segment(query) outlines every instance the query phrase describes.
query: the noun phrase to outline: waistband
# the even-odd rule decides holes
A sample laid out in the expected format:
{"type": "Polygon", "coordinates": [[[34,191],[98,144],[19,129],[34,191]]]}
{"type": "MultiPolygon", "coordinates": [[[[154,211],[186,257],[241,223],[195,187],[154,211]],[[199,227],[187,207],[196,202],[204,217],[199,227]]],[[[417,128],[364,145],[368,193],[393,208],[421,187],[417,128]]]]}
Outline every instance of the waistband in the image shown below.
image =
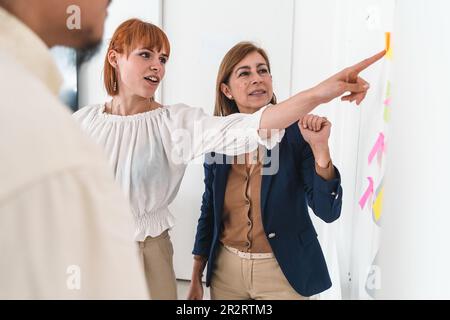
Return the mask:
{"type": "Polygon", "coordinates": [[[167,228],[165,231],[164,231],[159,235],[154,237],[148,236],[146,237],[144,241],[139,241],[142,242],[149,242],[156,241],[162,239],[167,238],[169,237],[169,233],[167,228]]]}

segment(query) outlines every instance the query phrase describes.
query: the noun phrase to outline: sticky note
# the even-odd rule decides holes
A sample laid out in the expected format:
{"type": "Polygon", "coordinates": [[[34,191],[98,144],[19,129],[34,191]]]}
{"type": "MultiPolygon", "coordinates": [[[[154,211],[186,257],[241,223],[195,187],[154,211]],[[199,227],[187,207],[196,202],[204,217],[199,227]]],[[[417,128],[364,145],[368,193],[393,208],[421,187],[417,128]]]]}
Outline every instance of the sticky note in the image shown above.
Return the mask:
{"type": "Polygon", "coordinates": [[[385,32],[385,45],[386,55],[385,55],[387,59],[392,59],[392,55],[391,40],[391,36],[390,32],[385,32]]]}
{"type": "Polygon", "coordinates": [[[383,116],[384,121],[387,123],[390,121],[390,110],[389,106],[385,106],[383,116]]]}
{"type": "Polygon", "coordinates": [[[375,194],[375,200],[373,204],[372,210],[374,222],[375,222],[377,225],[381,217],[382,212],[382,208],[384,191],[384,187],[381,185],[377,190],[375,194]]]}
{"type": "Polygon", "coordinates": [[[379,133],[379,135],[368,157],[368,164],[370,165],[375,155],[379,155],[380,156],[385,150],[385,146],[384,135],[383,133],[379,133]]]}
{"type": "Polygon", "coordinates": [[[390,32],[385,32],[385,49],[387,53],[390,49],[390,32]]]}
{"type": "Polygon", "coordinates": [[[373,178],[371,177],[367,177],[367,178],[369,181],[369,185],[366,190],[362,196],[359,201],[359,206],[360,204],[361,209],[365,209],[364,208],[369,198],[373,193],[373,178]]]}
{"type": "Polygon", "coordinates": [[[391,82],[389,81],[387,82],[386,91],[386,99],[388,99],[391,95],[391,82]]]}

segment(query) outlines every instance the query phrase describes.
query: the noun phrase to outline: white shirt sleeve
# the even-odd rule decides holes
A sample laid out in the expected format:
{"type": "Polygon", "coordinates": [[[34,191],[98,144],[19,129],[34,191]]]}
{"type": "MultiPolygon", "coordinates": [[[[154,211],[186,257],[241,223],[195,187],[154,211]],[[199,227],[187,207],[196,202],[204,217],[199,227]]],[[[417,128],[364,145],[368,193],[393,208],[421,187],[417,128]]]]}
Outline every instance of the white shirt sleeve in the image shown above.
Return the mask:
{"type": "Polygon", "coordinates": [[[269,149],[271,149],[277,145],[281,140],[284,134],[284,129],[280,130],[270,130],[271,135],[267,138],[261,137],[259,133],[260,122],[262,114],[268,106],[264,107],[252,114],[246,114],[236,113],[225,117],[207,115],[202,108],[195,108],[180,104],[168,107],[169,115],[166,123],[171,137],[172,143],[176,148],[179,156],[182,156],[185,162],[209,152],[215,152],[232,156],[246,153],[256,150],[259,143],[269,149]]]}

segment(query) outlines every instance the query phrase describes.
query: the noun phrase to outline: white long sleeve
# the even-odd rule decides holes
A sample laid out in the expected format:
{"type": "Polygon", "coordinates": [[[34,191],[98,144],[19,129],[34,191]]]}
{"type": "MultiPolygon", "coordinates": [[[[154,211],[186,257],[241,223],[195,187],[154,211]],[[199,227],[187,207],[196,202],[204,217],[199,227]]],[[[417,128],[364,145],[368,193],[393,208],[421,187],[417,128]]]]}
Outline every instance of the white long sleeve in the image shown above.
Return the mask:
{"type": "Polygon", "coordinates": [[[183,104],[177,104],[134,115],[126,116],[111,115],[104,112],[104,104],[84,107],[74,114],[84,131],[98,144],[104,149],[117,180],[130,201],[136,226],[135,233],[135,240],[142,241],[148,236],[156,236],[174,225],[174,218],[168,208],[178,192],[188,161],[195,157],[212,151],[234,155],[252,151],[261,143],[271,148],[282,139],[282,133],[266,140],[259,138],[258,131],[262,110],[250,115],[238,114],[226,117],[215,117],[207,115],[201,108],[193,108],[183,104]]]}
{"type": "MultiPolygon", "coordinates": [[[[278,133],[268,139],[262,139],[258,133],[262,114],[268,106],[264,107],[252,114],[243,114],[237,113],[224,117],[211,116],[206,114],[202,108],[193,108],[183,104],[178,104],[168,108],[168,116],[163,118],[166,128],[170,134],[173,148],[181,155],[183,160],[187,161],[213,151],[219,153],[229,155],[235,155],[247,153],[255,150],[260,144],[271,150],[281,139],[283,134],[279,134],[278,130],[273,130],[278,133]]],[[[175,154],[173,160],[177,160],[175,154]]]]}

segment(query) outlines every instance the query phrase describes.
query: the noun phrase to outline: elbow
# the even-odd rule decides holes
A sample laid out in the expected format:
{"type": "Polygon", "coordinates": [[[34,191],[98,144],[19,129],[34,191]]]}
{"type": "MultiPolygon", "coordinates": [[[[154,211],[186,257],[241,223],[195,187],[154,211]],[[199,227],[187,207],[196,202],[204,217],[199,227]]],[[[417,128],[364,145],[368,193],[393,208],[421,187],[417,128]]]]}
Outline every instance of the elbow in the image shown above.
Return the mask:
{"type": "Polygon", "coordinates": [[[340,212],[336,213],[338,214],[332,214],[322,217],[322,220],[327,223],[328,223],[328,224],[333,222],[337,220],[340,216],[340,212]]]}
{"type": "Polygon", "coordinates": [[[318,210],[318,214],[316,214],[320,219],[327,223],[331,223],[335,221],[340,217],[341,213],[341,204],[339,204],[331,207],[325,208],[320,208],[323,210],[318,210]]]}
{"type": "Polygon", "coordinates": [[[340,203],[334,205],[331,209],[331,213],[329,216],[329,217],[328,221],[325,222],[330,223],[331,223],[335,221],[339,218],[341,214],[342,202],[338,202],[340,203]]]}

